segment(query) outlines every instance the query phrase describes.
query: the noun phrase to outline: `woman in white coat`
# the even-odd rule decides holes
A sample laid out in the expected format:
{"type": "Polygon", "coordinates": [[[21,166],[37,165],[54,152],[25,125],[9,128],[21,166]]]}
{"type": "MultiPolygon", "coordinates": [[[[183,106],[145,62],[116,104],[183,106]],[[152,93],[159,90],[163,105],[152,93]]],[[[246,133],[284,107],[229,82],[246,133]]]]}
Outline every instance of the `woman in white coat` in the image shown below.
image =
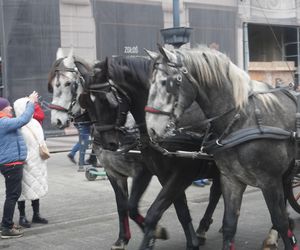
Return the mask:
{"type": "MultiPolygon", "coordinates": [[[[39,144],[45,144],[43,130],[41,124],[37,120],[32,118],[27,125],[22,127],[21,132],[25,141],[27,148],[28,152],[26,161],[24,166],[22,184],[22,193],[19,199],[18,203],[18,207],[20,214],[20,218],[19,223],[21,226],[29,228],[31,225],[29,221],[27,220],[25,212],[25,200],[31,200],[33,211],[32,223],[36,223],[47,224],[48,220],[40,216],[39,206],[40,208],[39,199],[42,197],[48,192],[47,171],[47,160],[43,160],[40,156],[39,151],[39,144]]],[[[14,108],[16,117],[20,116],[24,111],[29,98],[20,98],[14,102],[14,108]]]]}

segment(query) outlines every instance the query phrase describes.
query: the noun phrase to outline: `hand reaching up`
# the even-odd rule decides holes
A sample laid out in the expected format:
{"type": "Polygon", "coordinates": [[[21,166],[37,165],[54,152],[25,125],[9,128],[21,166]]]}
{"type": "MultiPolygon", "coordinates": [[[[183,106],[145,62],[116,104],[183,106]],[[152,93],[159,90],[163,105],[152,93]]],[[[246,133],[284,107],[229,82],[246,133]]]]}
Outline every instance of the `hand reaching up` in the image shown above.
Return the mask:
{"type": "Polygon", "coordinates": [[[38,93],[35,91],[33,91],[29,96],[29,100],[34,103],[38,101],[38,93]]]}

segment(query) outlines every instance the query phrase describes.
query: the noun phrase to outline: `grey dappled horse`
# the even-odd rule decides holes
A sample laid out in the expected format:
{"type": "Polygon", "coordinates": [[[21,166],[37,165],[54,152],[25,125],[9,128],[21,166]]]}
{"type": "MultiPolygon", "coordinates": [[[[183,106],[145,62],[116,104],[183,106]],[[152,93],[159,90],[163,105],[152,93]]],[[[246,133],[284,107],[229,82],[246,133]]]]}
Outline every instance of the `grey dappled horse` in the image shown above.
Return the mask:
{"type": "MultiPolygon", "coordinates": [[[[173,203],[174,203],[178,218],[184,230],[187,242],[186,249],[194,250],[198,249],[198,241],[192,225],[191,218],[186,202],[185,189],[196,179],[200,177],[205,178],[210,177],[214,179],[211,189],[210,202],[197,230],[198,236],[203,240],[204,235],[212,221],[211,217],[221,195],[219,181],[219,174],[213,161],[201,160],[179,157],[169,157],[165,156],[155,148],[152,148],[146,129],[144,108],[146,103],[149,89],[149,76],[152,71],[152,65],[151,60],[141,57],[120,57],[112,59],[107,59],[99,63],[94,66],[94,73],[86,83],[85,93],[81,94],[80,101],[81,105],[87,109],[94,123],[95,133],[94,143],[101,142],[105,148],[114,149],[118,148],[119,141],[122,136],[122,132],[126,114],[130,110],[136,122],[136,127],[140,133],[140,148],[144,161],[151,172],[156,174],[163,187],[158,196],[148,211],[145,220],[145,235],[142,243],[140,249],[149,250],[154,248],[155,236],[153,233],[156,225],[166,209],[173,203]]],[[[194,142],[193,137],[189,137],[181,135],[174,140],[165,141],[162,145],[170,150],[188,150],[192,151],[199,150],[202,141],[194,142]]],[[[198,119],[201,119],[199,115],[199,109],[196,104],[193,109],[186,113],[185,119],[181,119],[181,125],[185,126],[198,119]]],[[[195,131],[199,132],[199,125],[195,131]]]]}
{"type": "MultiPolygon", "coordinates": [[[[115,155],[112,151],[100,149],[97,153],[97,157],[106,171],[109,180],[114,190],[117,206],[119,218],[119,235],[117,240],[111,247],[112,250],[116,249],[121,250],[125,248],[131,237],[128,218],[132,218],[143,231],[144,229],[144,217],[138,212],[138,204],[141,197],[150,182],[152,175],[144,165],[144,162],[137,158],[127,157],[123,155],[115,155]],[[129,176],[133,178],[130,196],[128,194],[128,187],[127,180],[129,176]]],[[[83,60],[73,55],[71,50],[68,56],[64,56],[60,48],[57,53],[57,59],[54,63],[49,73],[48,89],[53,95],[52,104],[49,106],[52,108],[51,115],[51,123],[61,129],[68,126],[70,121],[81,109],[78,102],[79,95],[83,92],[84,78],[87,74],[91,73],[91,66],[83,60]]],[[[158,226],[155,232],[156,238],[167,239],[167,234],[165,229],[158,226]]]]}
{"type": "Polygon", "coordinates": [[[206,146],[207,151],[214,153],[214,158],[221,173],[221,182],[225,205],[225,211],[223,221],[223,250],[235,249],[234,240],[243,194],[247,184],[261,189],[271,216],[273,226],[279,233],[284,243],[285,250],[299,249],[295,243],[295,238],[289,226],[284,196],[283,177],[294,167],[294,142],[290,139],[295,128],[296,103],[293,97],[284,91],[275,91],[267,84],[251,80],[247,73],[240,69],[230,61],[228,57],[218,51],[203,47],[195,49],[182,49],[170,51],[160,47],[160,54],[148,51],[149,55],[153,58],[155,65],[148,99],[146,120],[149,134],[154,140],[160,140],[173,133],[177,121],[193,101],[197,102],[207,118],[211,120],[211,130],[214,135],[214,141],[206,146]],[[255,139],[242,142],[244,135],[255,139]]]}

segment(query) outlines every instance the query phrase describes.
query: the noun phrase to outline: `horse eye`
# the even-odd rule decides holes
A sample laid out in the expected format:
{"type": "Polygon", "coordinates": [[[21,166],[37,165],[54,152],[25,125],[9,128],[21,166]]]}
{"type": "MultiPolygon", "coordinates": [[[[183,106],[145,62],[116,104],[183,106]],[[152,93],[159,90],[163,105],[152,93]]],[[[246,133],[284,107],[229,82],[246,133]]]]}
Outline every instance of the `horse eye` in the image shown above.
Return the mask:
{"type": "Polygon", "coordinates": [[[71,85],[71,82],[69,81],[68,80],[65,84],[66,87],[71,85]]]}
{"type": "Polygon", "coordinates": [[[166,84],[166,80],[162,80],[161,82],[162,86],[165,86],[166,84]]]}

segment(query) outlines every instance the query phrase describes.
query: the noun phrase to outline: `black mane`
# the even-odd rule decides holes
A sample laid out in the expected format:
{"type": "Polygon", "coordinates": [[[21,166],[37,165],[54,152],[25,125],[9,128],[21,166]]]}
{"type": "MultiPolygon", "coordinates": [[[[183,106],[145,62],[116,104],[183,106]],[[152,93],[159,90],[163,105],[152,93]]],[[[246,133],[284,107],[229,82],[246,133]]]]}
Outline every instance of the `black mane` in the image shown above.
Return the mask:
{"type": "Polygon", "coordinates": [[[137,88],[149,89],[149,78],[152,71],[152,60],[145,57],[137,56],[119,56],[108,60],[108,62],[104,61],[99,62],[94,65],[94,71],[95,73],[94,78],[94,82],[101,82],[108,81],[110,78],[114,83],[131,91],[133,91],[137,88]],[[105,65],[107,62],[108,66],[108,71],[105,71],[105,65]]]}

